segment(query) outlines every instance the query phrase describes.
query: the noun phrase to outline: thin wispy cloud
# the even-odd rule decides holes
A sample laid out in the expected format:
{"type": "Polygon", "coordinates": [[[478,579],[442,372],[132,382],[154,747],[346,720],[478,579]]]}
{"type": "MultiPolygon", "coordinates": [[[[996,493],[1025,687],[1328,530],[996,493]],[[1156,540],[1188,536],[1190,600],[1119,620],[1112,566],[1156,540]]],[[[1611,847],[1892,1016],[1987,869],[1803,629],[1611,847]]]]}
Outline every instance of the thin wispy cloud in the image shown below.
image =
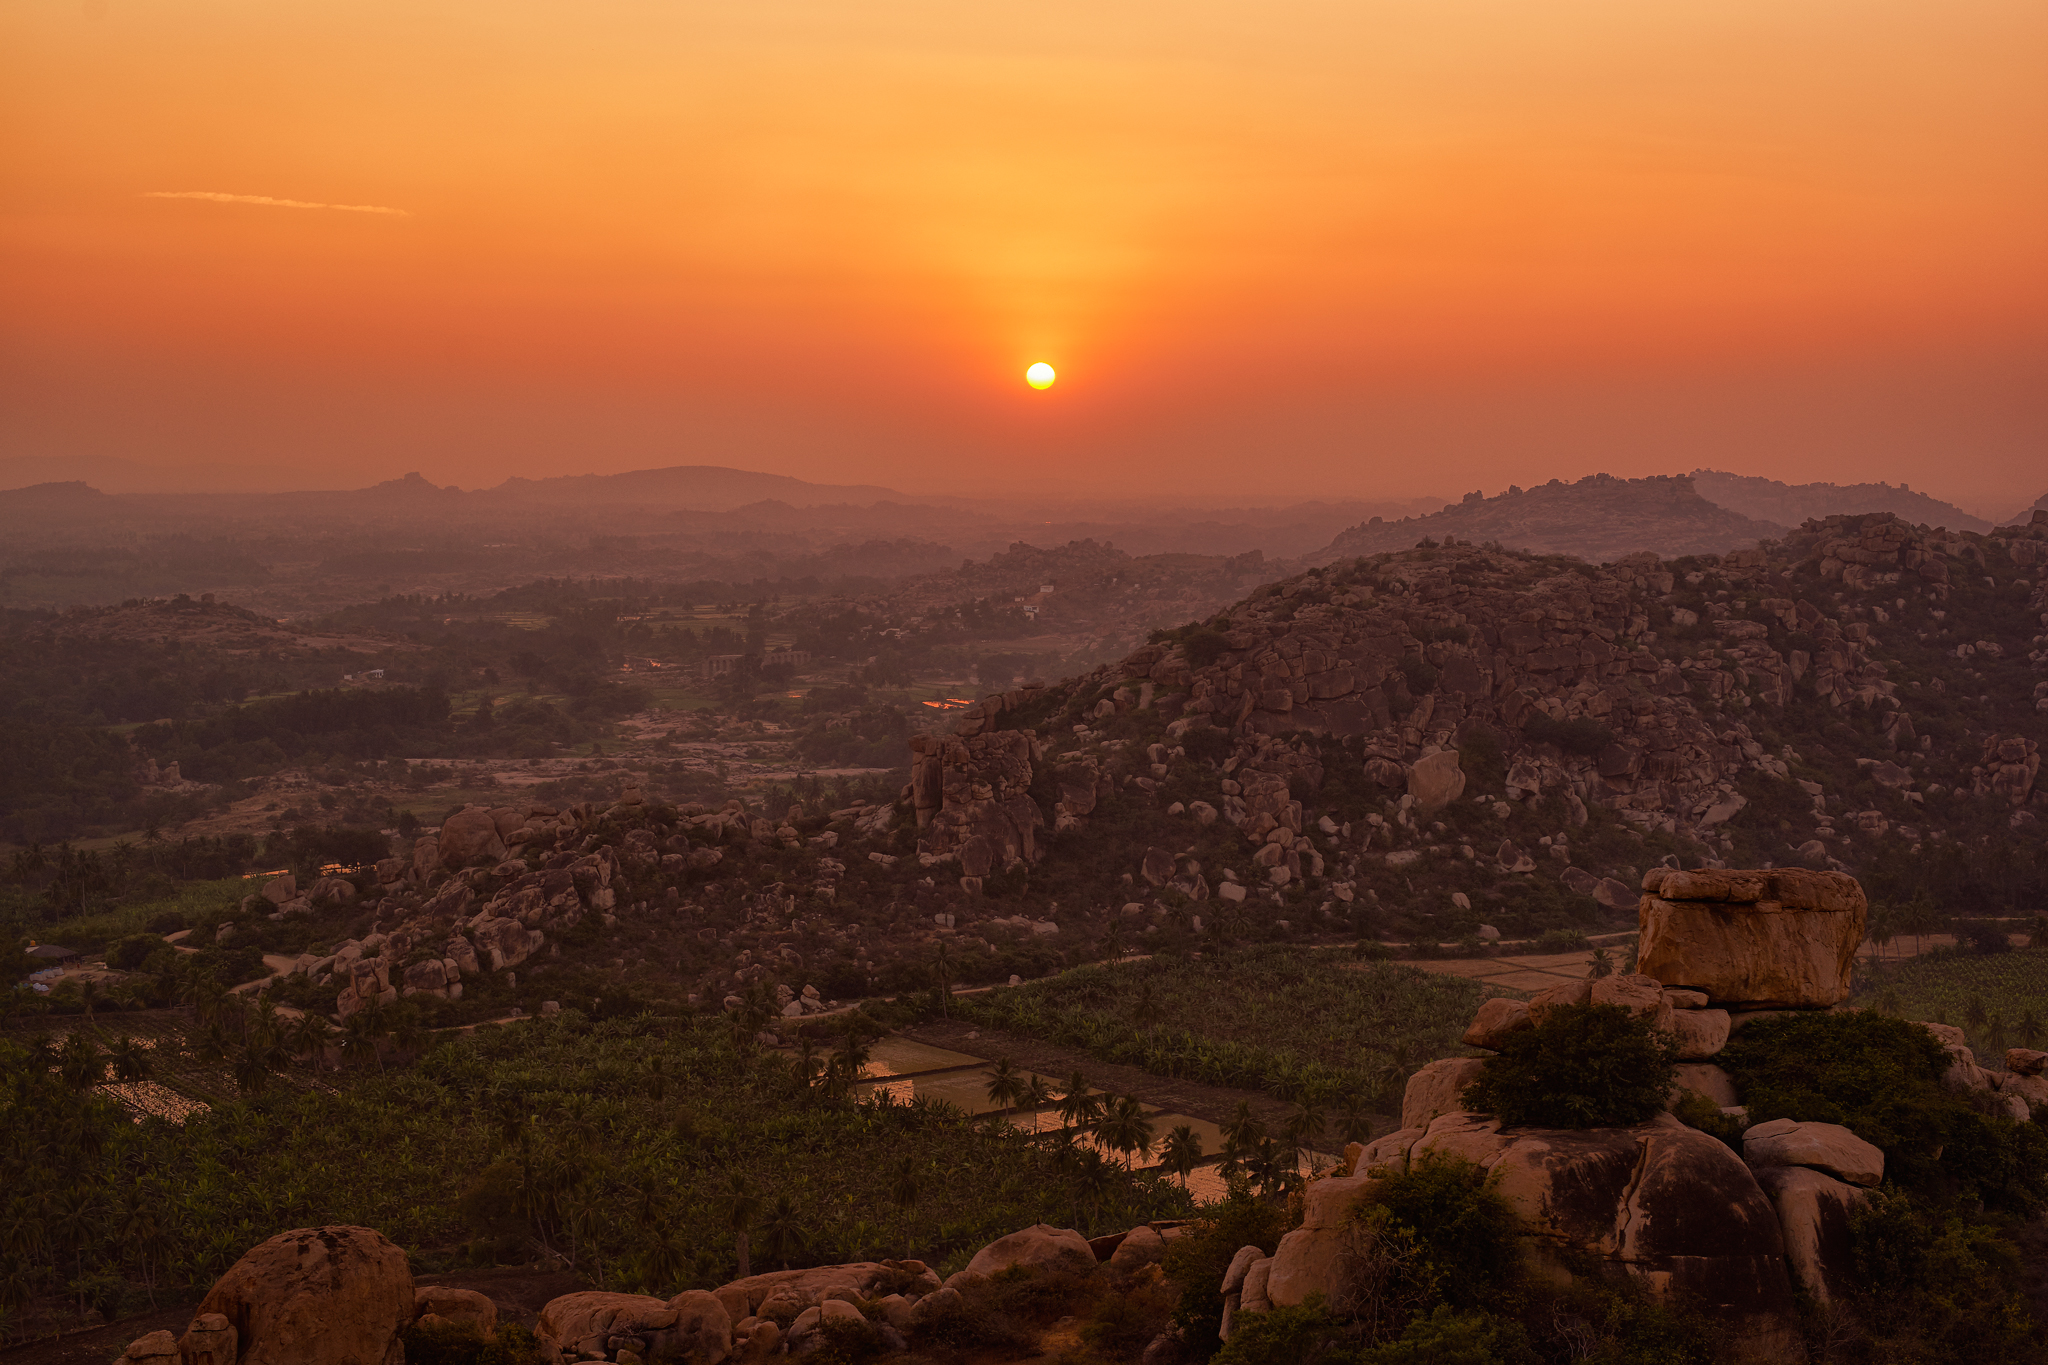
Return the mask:
{"type": "Polygon", "coordinates": [[[327,210],[397,216],[412,216],[409,210],[382,206],[338,204],[301,201],[267,196],[206,191],[154,191],[143,193],[140,197],[168,199],[187,199],[311,210],[327,210]]]}

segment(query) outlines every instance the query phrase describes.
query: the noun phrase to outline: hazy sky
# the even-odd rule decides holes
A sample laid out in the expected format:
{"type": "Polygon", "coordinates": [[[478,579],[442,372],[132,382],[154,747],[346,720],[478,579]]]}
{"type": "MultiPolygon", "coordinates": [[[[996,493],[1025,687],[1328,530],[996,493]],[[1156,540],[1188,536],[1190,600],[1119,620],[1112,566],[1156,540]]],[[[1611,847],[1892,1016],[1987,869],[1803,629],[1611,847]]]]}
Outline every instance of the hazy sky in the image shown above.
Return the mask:
{"type": "Polygon", "coordinates": [[[0,453],[242,463],[304,471],[308,483],[353,484],[417,468],[442,483],[702,462],[913,489],[1144,492],[1257,499],[1464,492],[1600,470],[1633,475],[1709,465],[1786,479],[1901,480],[1999,515],[2048,490],[2048,11],[2036,0],[1407,0],[1056,0],[1006,5],[953,0],[15,0],[0,9],[0,453]],[[1041,394],[1021,374],[1041,358],[1061,376],[1041,394]]]}

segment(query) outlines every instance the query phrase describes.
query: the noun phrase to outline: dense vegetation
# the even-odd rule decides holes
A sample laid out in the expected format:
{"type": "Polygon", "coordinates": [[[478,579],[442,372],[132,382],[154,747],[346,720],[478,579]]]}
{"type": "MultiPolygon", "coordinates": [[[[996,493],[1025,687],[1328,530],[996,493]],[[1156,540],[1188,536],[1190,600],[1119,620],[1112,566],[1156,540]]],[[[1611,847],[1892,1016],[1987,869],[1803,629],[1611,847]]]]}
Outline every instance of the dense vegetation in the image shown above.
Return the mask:
{"type": "Polygon", "coordinates": [[[1535,1027],[1515,1031],[1500,1040],[1498,1051],[1484,1061],[1482,1074],[1466,1091],[1466,1105],[1476,1111],[1496,1114],[1505,1127],[1591,1128],[1629,1126],[1647,1121],[1663,1109],[1673,1074],[1674,1045],[1648,1021],[1618,1005],[1569,1005],[1550,1008],[1535,1027]]]}
{"type": "Polygon", "coordinates": [[[2048,1128],[1988,1115],[1941,1085],[1951,1059],[1931,1034],[1916,1024],[1870,1011],[1788,1014],[1746,1025],[1716,1059],[1735,1081],[1754,1123],[1782,1117],[1840,1124],[1885,1151],[1887,1179],[1904,1190],[1928,1198],[1961,1199],[2012,1214],[2030,1215],[2048,1204],[2048,1128]]]}
{"type": "Polygon", "coordinates": [[[781,1059],[738,1045],[722,1023],[644,1017],[595,1024],[568,1013],[430,1047],[406,1068],[364,1074],[337,1090],[273,1086],[175,1126],[159,1118],[137,1123],[91,1088],[109,1065],[88,1032],[74,1032],[59,1049],[37,1041],[0,1044],[0,1127],[14,1136],[0,1154],[0,1235],[11,1250],[0,1302],[17,1314],[33,1295],[62,1294],[110,1313],[138,1306],[153,1290],[207,1282],[257,1241],[292,1227],[331,1222],[374,1226],[409,1249],[416,1269],[560,1256],[598,1285],[670,1293],[733,1278],[744,1233],[756,1267],[800,1266],[901,1255],[909,1245],[936,1263],[952,1263],[998,1235],[1042,1220],[1104,1231],[1187,1209],[1186,1195],[1170,1181],[1131,1175],[1080,1148],[1041,1145],[1003,1122],[977,1123],[944,1106],[859,1102],[781,1059]]]}
{"type": "Polygon", "coordinates": [[[1257,944],[1230,953],[1158,954],[1146,960],[1078,968],[1052,978],[961,1002],[961,1010],[978,1022],[1087,1051],[1099,1059],[1220,1085],[1264,1088],[1285,1098],[1328,1105],[1347,1095],[1391,1098],[1417,1064],[1451,1051],[1485,991],[1466,980],[1340,952],[1257,944]]]}

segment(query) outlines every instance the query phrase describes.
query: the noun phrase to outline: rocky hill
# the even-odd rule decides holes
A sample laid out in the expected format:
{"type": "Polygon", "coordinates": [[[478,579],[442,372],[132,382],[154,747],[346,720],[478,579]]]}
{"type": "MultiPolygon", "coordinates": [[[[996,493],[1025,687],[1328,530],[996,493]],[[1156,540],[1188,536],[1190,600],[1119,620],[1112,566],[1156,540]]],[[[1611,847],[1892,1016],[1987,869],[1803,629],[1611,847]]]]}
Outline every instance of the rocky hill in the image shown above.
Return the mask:
{"type": "Polygon", "coordinates": [[[1901,485],[1895,486],[1882,482],[1845,485],[1823,482],[1792,485],[1767,478],[1700,469],[1689,476],[1699,493],[1714,503],[1748,517],[1789,526],[1806,520],[1840,514],[1891,513],[1909,522],[1981,533],[1990,532],[1992,525],[1952,504],[1901,485]]]}
{"type": "Polygon", "coordinates": [[[1689,478],[1676,475],[1627,480],[1599,473],[1569,484],[1557,480],[1526,490],[1516,487],[1490,499],[1475,492],[1438,513],[1389,521],[1376,518],[1341,533],[1324,549],[1306,557],[1308,564],[1329,564],[1348,557],[1409,549],[1423,541],[1451,539],[1602,562],[1641,552],[1671,556],[1727,553],[1784,534],[1783,525],[1756,520],[1702,497],[1689,478]]]}

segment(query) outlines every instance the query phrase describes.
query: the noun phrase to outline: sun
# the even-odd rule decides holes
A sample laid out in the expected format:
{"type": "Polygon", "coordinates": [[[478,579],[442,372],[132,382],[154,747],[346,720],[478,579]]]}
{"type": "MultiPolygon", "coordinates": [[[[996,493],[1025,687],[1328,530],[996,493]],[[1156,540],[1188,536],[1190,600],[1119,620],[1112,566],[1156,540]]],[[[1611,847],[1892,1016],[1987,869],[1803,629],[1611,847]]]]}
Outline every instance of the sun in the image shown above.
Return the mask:
{"type": "Polygon", "coordinates": [[[1056,377],[1056,372],[1050,364],[1040,361],[1030,365],[1025,372],[1026,381],[1034,388],[1042,390],[1052,386],[1056,377]]]}

